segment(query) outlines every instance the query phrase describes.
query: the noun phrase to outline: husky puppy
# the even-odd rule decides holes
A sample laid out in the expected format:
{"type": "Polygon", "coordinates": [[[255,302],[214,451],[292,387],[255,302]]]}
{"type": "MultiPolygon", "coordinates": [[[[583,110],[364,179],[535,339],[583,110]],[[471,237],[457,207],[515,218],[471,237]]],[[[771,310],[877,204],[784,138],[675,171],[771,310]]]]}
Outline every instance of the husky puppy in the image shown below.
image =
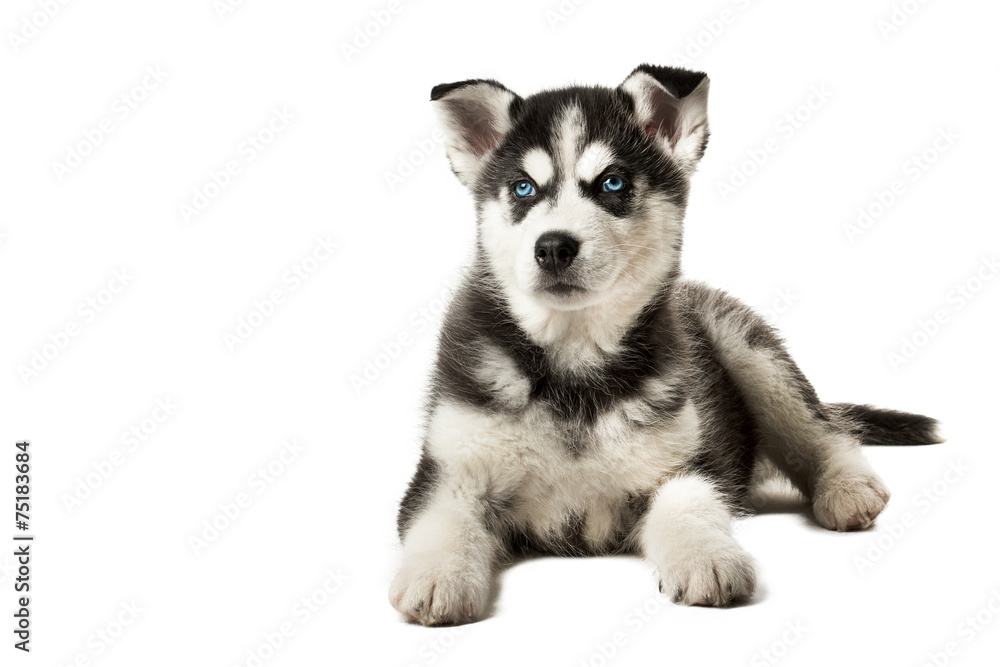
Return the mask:
{"type": "Polygon", "coordinates": [[[478,226],[475,256],[444,321],[430,395],[422,456],[397,516],[404,561],[390,588],[390,602],[406,619],[429,625],[463,623],[484,615],[500,563],[522,549],[562,555],[641,554],[658,569],[661,591],[679,604],[722,606],[751,598],[755,588],[754,562],[731,535],[731,517],[751,510],[750,495],[762,469],[782,473],[810,501],[818,523],[839,531],[870,526],[890,495],[861,452],[862,444],[898,445],[937,442],[936,422],[927,417],[857,405],[822,403],[767,321],[724,292],[681,278],[679,257],[689,182],[708,140],[708,76],[699,72],[642,64],[617,87],[572,87],[521,97],[493,80],[471,80],[434,87],[430,97],[444,127],[447,153],[454,172],[475,198],[478,226]]]}

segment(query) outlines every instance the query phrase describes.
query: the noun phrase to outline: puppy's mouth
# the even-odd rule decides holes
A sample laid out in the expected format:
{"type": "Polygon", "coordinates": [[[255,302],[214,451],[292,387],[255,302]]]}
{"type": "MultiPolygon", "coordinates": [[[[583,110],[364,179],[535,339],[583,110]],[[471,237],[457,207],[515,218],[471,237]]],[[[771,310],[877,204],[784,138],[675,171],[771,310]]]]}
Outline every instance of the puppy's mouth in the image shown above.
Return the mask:
{"type": "Polygon", "coordinates": [[[588,290],[581,285],[571,281],[563,279],[548,281],[538,286],[538,291],[557,297],[573,297],[584,293],[588,290]]]}

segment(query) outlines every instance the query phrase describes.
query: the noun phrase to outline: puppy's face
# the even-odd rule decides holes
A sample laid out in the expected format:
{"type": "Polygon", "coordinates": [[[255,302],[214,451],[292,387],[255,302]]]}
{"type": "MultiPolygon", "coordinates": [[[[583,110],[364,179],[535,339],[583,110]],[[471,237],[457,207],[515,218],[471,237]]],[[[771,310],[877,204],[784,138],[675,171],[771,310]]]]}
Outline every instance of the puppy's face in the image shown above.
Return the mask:
{"type": "Polygon", "coordinates": [[[703,151],[708,135],[705,113],[708,79],[702,74],[667,68],[640,67],[618,88],[568,88],[521,98],[494,81],[470,81],[436,87],[431,94],[445,126],[447,150],[455,173],[476,197],[480,228],[478,249],[509,296],[555,310],[572,310],[651,288],[676,266],[689,177],[703,151]]]}

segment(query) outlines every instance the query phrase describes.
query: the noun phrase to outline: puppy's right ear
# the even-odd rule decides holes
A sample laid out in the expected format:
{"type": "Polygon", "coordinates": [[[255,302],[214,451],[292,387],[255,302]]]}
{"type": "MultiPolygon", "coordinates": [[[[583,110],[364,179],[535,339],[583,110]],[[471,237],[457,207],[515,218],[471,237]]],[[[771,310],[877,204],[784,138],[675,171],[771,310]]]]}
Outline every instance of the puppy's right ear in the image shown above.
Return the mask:
{"type": "Polygon", "coordinates": [[[635,102],[637,119],[648,137],[654,138],[665,151],[674,157],[682,168],[689,172],[693,171],[704,152],[708,139],[707,102],[709,86],[709,79],[705,73],[670,67],[661,67],[644,64],[634,70],[620,87],[633,97],[635,102]]]}
{"type": "Polygon", "coordinates": [[[497,148],[511,128],[511,105],[520,98],[498,82],[491,80],[469,80],[435,86],[431,92],[431,99],[443,127],[446,150],[453,170],[463,184],[472,187],[489,153],[497,148]]]}

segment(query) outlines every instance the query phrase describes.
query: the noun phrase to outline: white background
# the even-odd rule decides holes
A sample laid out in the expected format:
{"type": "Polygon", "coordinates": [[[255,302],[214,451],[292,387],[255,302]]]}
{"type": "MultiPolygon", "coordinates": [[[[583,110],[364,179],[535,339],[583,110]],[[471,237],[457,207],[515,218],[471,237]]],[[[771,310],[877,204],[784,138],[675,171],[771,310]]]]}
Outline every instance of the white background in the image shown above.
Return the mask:
{"type": "Polygon", "coordinates": [[[985,263],[1000,250],[996,211],[998,5],[986,1],[908,3],[890,33],[894,2],[609,2],[559,3],[405,1],[367,44],[357,36],[389,3],[246,2],[221,15],[216,2],[69,2],[47,19],[35,1],[4,2],[0,56],[0,434],[4,505],[1,554],[3,665],[251,665],[262,650],[265,665],[770,664],[762,649],[789,665],[880,664],[988,664],[999,650],[1000,618],[986,610],[976,631],[964,620],[1000,597],[995,515],[997,279],[985,263]],[[759,562],[760,591],[753,604],[726,610],[676,608],[658,595],[650,566],[637,559],[533,560],[506,571],[493,615],[459,630],[404,625],[385,599],[399,556],[393,514],[418,457],[423,393],[431,363],[440,302],[469,253],[475,229],[471,199],[448,170],[427,99],[432,85],[475,77],[494,77],[521,94],[570,83],[616,85],[639,63],[675,64],[684,56],[711,75],[711,142],[693,186],[687,224],[684,270],[771,313],[824,400],[866,401],[941,418],[950,440],[941,446],[869,451],[895,495],[873,530],[852,534],[828,533],[794,502],[737,524],[738,537],[759,562]],[[33,443],[32,654],[13,650],[12,468],[17,438],[33,443]],[[902,192],[852,243],[845,229],[898,178],[902,192]],[[277,288],[285,300],[237,346],[225,340],[277,288]],[[190,541],[242,494],[250,503],[196,554],[190,541]],[[256,476],[292,437],[303,450],[262,488],[256,476]],[[224,188],[212,188],[212,176],[234,159],[240,170],[224,188]],[[275,652],[260,646],[285,623],[295,631],[275,652]],[[334,257],[313,262],[318,237],[340,245],[334,257]],[[295,116],[279,133],[265,132],[276,108],[295,116]],[[206,191],[214,197],[188,221],[180,210],[206,191]],[[179,406],[161,424],[151,420],[159,398],[179,406]],[[743,164],[771,138],[776,148],[762,165],[743,164]],[[734,193],[719,193],[735,171],[752,172],[734,193]],[[351,381],[377,360],[382,367],[360,390],[351,381]],[[303,265],[315,270],[297,287],[282,276],[303,265]],[[904,364],[890,361],[914,336],[919,347],[904,364]],[[130,278],[118,294],[103,290],[122,269],[130,278]],[[345,581],[329,596],[321,590],[329,571],[345,581]],[[306,617],[295,604],[313,594],[321,603],[306,617]],[[929,336],[919,332],[939,309],[945,317],[929,336]],[[249,159],[248,135],[271,141],[249,159]],[[933,163],[914,172],[912,158],[927,151],[933,163]],[[935,136],[949,130],[958,137],[936,151],[935,136]],[[133,450],[122,433],[149,430],[133,450]],[[87,152],[67,174],[53,165],[87,152]],[[133,622],[120,609],[133,602],[142,608],[133,622]],[[112,130],[87,146],[105,118],[112,130]],[[105,301],[93,317],[86,300],[105,301]]]}

